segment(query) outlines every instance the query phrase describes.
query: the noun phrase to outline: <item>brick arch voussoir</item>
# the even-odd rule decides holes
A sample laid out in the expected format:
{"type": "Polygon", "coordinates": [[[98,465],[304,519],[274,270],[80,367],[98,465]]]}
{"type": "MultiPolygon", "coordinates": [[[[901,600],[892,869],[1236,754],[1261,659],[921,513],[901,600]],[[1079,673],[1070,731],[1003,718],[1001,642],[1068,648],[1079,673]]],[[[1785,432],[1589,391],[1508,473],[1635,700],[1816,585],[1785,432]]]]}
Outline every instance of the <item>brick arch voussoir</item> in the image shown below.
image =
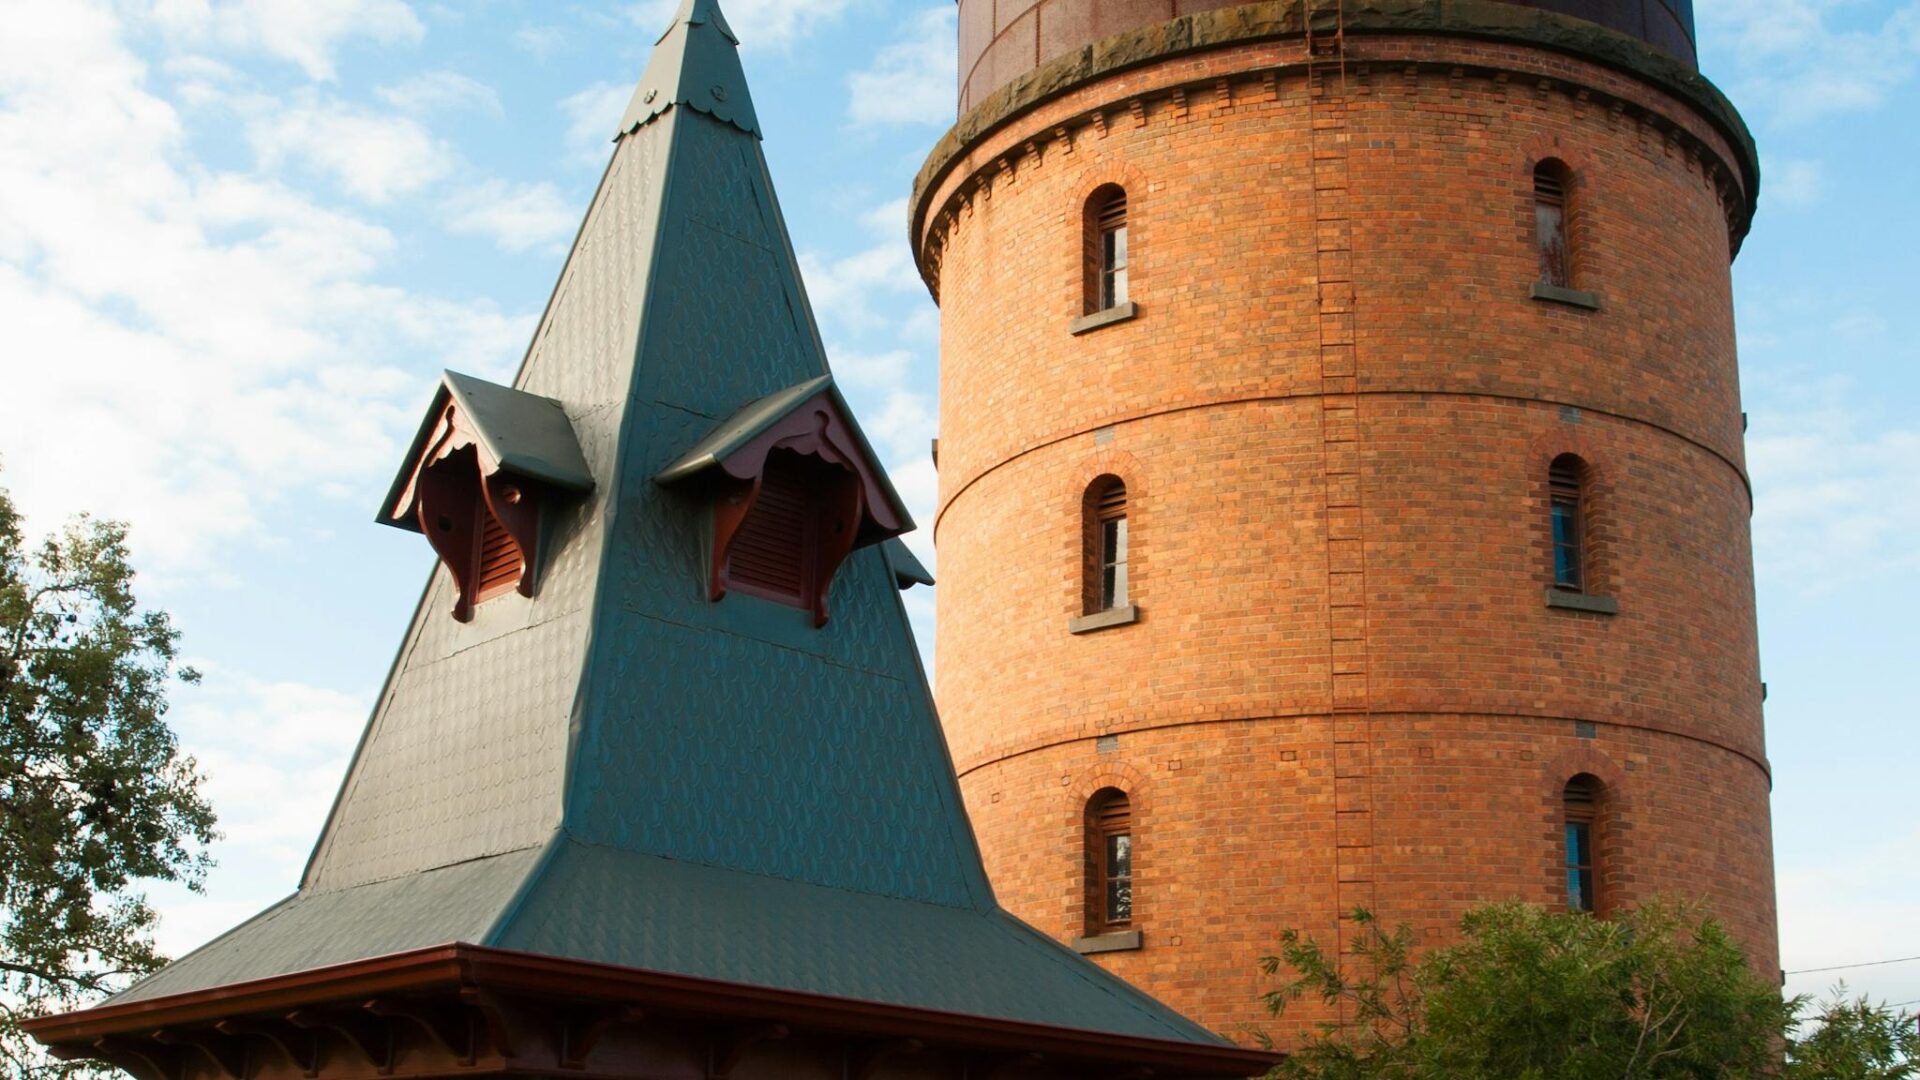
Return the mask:
{"type": "Polygon", "coordinates": [[[1583,774],[1593,775],[1604,786],[1609,812],[1624,812],[1630,809],[1631,795],[1627,773],[1606,753],[1592,746],[1566,750],[1545,762],[1543,774],[1543,795],[1553,822],[1558,823],[1565,786],[1573,777],[1583,774]]]}
{"type": "Polygon", "coordinates": [[[1539,164],[1550,159],[1561,161],[1566,167],[1576,188],[1591,177],[1591,170],[1597,167],[1595,159],[1584,145],[1566,140],[1557,135],[1537,133],[1519,143],[1521,160],[1515,163],[1519,178],[1523,181],[1522,190],[1531,194],[1532,175],[1539,164]]]}
{"type": "Polygon", "coordinates": [[[1067,811],[1071,823],[1077,830],[1083,821],[1086,808],[1093,796],[1103,789],[1114,788],[1126,793],[1136,823],[1147,821],[1151,810],[1151,792],[1148,775],[1127,763],[1118,761],[1104,761],[1080,771],[1066,788],[1069,797],[1067,811]]]}

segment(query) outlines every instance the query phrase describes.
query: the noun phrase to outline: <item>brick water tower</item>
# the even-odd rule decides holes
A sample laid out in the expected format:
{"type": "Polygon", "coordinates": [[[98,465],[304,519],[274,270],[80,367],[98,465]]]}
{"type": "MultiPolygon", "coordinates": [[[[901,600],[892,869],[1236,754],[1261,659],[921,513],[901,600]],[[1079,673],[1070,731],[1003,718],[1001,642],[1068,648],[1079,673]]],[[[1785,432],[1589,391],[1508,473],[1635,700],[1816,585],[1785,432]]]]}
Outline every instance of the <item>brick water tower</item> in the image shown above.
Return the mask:
{"type": "Polygon", "coordinates": [[[1437,943],[1474,903],[1510,897],[1606,914],[1659,894],[1699,898],[1743,940],[1760,972],[1778,971],[1769,803],[1729,264],[1751,221],[1758,181],[1753,141],[1730,103],[1698,73],[1689,0],[1284,0],[959,0],[960,120],[929,156],[911,204],[917,264],[943,310],[937,680],[947,734],[991,877],[1005,906],[1218,1031],[1266,1027],[1255,960],[1290,926],[1346,944],[1360,905],[1437,943]]]}

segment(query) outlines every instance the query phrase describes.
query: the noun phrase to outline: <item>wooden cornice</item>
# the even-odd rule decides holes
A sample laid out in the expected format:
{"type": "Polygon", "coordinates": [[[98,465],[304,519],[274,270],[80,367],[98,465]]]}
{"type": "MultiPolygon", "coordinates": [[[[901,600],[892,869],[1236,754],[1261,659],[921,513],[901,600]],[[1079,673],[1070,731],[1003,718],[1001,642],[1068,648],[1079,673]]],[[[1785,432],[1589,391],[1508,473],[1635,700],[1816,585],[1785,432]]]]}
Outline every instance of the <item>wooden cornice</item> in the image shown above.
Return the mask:
{"type": "Polygon", "coordinates": [[[658,1023],[681,1032],[697,1028],[730,1066],[756,1045],[831,1042],[850,1060],[875,1065],[886,1056],[942,1053],[977,1060],[1048,1062],[1036,1075],[1118,1075],[1141,1068],[1163,1077],[1242,1077],[1262,1074],[1279,1059],[1270,1052],[1051,1026],[715,980],[464,944],[452,944],[250,982],[38,1018],[22,1025],[29,1034],[61,1056],[132,1062],[139,1080],[187,1080],[190,1061],[217,1067],[191,1073],[236,1079],[251,1037],[297,1076],[379,1076],[398,1071],[404,1075],[584,1070],[601,1073],[588,1060],[612,1030],[658,1023]],[[401,1040],[418,1050],[396,1056],[401,1040]]]}

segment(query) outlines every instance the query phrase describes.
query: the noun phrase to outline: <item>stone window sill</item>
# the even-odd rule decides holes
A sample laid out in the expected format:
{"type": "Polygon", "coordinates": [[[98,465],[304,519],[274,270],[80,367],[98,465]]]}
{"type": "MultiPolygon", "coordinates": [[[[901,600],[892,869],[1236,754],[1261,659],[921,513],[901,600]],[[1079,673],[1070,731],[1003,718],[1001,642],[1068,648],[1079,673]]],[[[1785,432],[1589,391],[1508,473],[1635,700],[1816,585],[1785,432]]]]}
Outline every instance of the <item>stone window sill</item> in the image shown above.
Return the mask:
{"type": "Polygon", "coordinates": [[[1069,625],[1070,633],[1081,634],[1117,626],[1132,624],[1139,620],[1140,612],[1137,605],[1127,605],[1071,619],[1069,625]]]}
{"type": "Polygon", "coordinates": [[[1130,300],[1115,306],[1075,319],[1070,326],[1071,333],[1077,336],[1105,326],[1133,319],[1139,313],[1136,304],[1130,300]]]}
{"type": "Polygon", "coordinates": [[[1136,930],[1088,936],[1078,937],[1073,940],[1072,948],[1083,955],[1111,952],[1137,950],[1143,947],[1142,931],[1136,930]]]}
{"type": "Polygon", "coordinates": [[[1619,609],[1618,601],[1611,597],[1582,593],[1553,587],[1549,587],[1546,592],[1546,605],[1551,608],[1558,608],[1610,615],[1618,614],[1619,609]]]}
{"type": "Polygon", "coordinates": [[[1599,295],[1595,292],[1571,289],[1539,282],[1533,282],[1530,289],[1530,297],[1535,300],[1554,302],[1590,310],[1599,310],[1601,306],[1599,295]]]}

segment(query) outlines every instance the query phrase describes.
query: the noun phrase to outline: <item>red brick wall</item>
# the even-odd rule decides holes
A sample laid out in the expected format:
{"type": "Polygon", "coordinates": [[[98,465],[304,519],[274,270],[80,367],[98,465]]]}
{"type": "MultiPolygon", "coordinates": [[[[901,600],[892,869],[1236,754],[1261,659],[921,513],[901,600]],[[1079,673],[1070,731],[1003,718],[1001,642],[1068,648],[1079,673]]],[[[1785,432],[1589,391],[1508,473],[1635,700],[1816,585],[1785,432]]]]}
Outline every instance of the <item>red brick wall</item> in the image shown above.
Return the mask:
{"type": "Polygon", "coordinates": [[[1610,785],[1600,832],[1608,907],[1660,893],[1702,897],[1745,939],[1762,971],[1777,964],[1769,818],[1729,274],[1727,147],[1687,108],[1619,72],[1510,44],[1405,37],[1355,39],[1345,115],[1350,195],[1337,204],[1351,234],[1359,477],[1358,550],[1364,552],[1366,639],[1357,659],[1367,712],[1334,717],[1323,379],[1316,299],[1316,237],[1349,234],[1315,222],[1306,85],[1291,42],[1193,55],[1077,88],[986,137],[930,193],[922,265],[937,266],[942,319],[939,700],[974,823],[1003,904],[1064,940],[1082,932],[1080,812],[1094,790],[1123,778],[1136,806],[1138,950],[1098,959],[1219,1031],[1264,1025],[1255,960],[1291,925],[1332,940],[1339,909],[1360,899],[1437,941],[1471,903],[1502,897],[1560,902],[1558,792],[1579,771],[1610,785]],[[1104,472],[1128,482],[1137,623],[1081,635],[1081,493],[1104,472]],[[1619,600],[1617,616],[1549,608],[1548,462],[1570,450],[1589,462],[1598,591],[1619,600]],[[1081,204],[1109,181],[1128,189],[1135,319],[1072,336],[1081,307],[1081,204]],[[1533,300],[1532,166],[1549,155],[1572,167],[1577,286],[1600,295],[1599,312],[1533,300]]]}

